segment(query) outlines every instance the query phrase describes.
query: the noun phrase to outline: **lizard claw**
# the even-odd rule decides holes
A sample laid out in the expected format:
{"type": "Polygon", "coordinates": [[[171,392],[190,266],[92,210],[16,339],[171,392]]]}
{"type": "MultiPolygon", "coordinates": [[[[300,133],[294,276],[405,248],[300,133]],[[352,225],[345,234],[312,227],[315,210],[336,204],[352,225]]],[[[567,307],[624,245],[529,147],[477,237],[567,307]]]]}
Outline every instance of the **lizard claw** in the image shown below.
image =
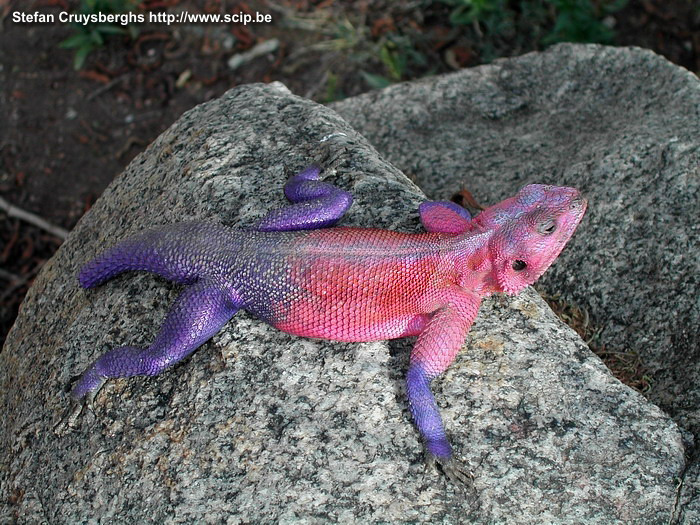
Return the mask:
{"type": "Polygon", "coordinates": [[[444,459],[430,454],[430,457],[428,461],[429,465],[433,466],[443,473],[448,479],[451,482],[458,485],[468,486],[472,485],[474,477],[464,464],[452,457],[444,459]]]}
{"type": "Polygon", "coordinates": [[[456,488],[465,493],[470,504],[474,504],[478,499],[478,495],[473,484],[474,477],[470,470],[461,462],[453,457],[447,458],[441,458],[431,454],[428,460],[429,468],[435,468],[446,476],[447,480],[453,484],[456,488]]]}
{"type": "Polygon", "coordinates": [[[97,391],[89,393],[81,398],[70,397],[71,401],[69,406],[63,415],[55,425],[54,424],[53,430],[56,435],[62,437],[73,431],[78,425],[79,418],[83,410],[83,408],[87,406],[90,411],[94,413],[93,404],[97,391]]]}
{"type": "Polygon", "coordinates": [[[85,405],[85,401],[72,398],[70,405],[64,414],[54,426],[53,430],[56,435],[62,437],[74,430],[77,425],[78,419],[85,405]]]}

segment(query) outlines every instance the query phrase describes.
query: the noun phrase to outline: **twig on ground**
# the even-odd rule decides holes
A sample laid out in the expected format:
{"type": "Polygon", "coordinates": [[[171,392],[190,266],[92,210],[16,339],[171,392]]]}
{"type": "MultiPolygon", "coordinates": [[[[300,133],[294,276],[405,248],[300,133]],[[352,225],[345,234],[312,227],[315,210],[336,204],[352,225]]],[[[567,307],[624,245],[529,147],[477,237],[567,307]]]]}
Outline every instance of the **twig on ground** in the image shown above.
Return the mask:
{"type": "Polygon", "coordinates": [[[86,97],[86,100],[89,101],[110,90],[120,82],[124,79],[124,75],[116,77],[107,83],[101,86],[94,91],[86,97]]]}
{"type": "Polygon", "coordinates": [[[16,282],[22,280],[22,277],[13,273],[0,268],[0,279],[1,279],[12,282],[16,282]]]}
{"type": "Polygon", "coordinates": [[[21,209],[11,204],[1,197],[0,198],[0,209],[4,210],[10,217],[14,217],[31,224],[63,240],[67,238],[69,232],[63,228],[53,225],[36,215],[21,209]]]}

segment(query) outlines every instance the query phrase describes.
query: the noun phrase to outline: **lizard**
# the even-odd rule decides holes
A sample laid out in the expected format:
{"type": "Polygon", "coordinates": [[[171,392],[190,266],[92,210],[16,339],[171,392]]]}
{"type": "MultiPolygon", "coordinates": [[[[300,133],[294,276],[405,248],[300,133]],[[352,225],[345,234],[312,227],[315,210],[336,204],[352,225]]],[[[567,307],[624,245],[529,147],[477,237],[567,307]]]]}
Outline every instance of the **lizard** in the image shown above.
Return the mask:
{"type": "Polygon", "coordinates": [[[89,365],[71,389],[72,410],[61,426],[74,427],[83,404],[89,404],[108,378],[156,375],[189,355],[219,331],[241,308],[280,330],[300,336],[340,341],[364,342],[416,336],[406,376],[408,406],[432,462],[437,462],[450,479],[465,481],[469,475],[455,458],[430,383],[447,369],[463,345],[483,298],[497,292],[516,294],[536,281],[559,255],[584,215],[587,202],[576,189],[538,184],[525,185],[516,195],[473,216],[454,202],[426,201],[419,206],[419,215],[426,233],[407,233],[371,228],[333,227],[353,203],[351,194],[321,179],[321,170],[316,164],[289,178],[283,190],[290,203],[266,215],[252,230],[237,230],[211,222],[186,222],[167,225],[141,232],[120,242],[83,266],[77,277],[82,288],[92,288],[127,270],[150,271],[186,287],[174,303],[150,347],[124,346],[106,352],[89,365]]]}

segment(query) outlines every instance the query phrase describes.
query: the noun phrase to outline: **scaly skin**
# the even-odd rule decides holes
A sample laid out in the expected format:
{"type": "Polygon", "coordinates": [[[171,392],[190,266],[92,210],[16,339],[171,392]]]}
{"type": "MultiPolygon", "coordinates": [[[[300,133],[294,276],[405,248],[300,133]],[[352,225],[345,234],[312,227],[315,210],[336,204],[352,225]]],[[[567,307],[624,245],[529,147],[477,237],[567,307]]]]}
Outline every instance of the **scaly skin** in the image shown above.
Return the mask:
{"type": "Polygon", "coordinates": [[[353,201],[349,194],[318,180],[320,169],[312,167],[290,179],[284,191],[293,204],[266,216],[255,231],[238,231],[210,223],[178,223],[147,231],[121,242],[86,265],[79,274],[80,285],[91,289],[124,270],[152,271],[168,279],[189,285],[177,300],[152,345],[147,348],[121,347],[105,353],[88,368],[72,390],[75,401],[94,394],[108,378],[138,375],[154,375],[190,354],[218,331],[241,308],[281,330],[297,335],[342,341],[372,341],[418,335],[407,375],[409,407],[430,454],[443,464],[450,476],[463,479],[462,473],[451,460],[453,454],[429,383],[447,369],[460,349],[477,314],[481,298],[496,292],[516,293],[537,280],[563,249],[584,214],[586,203],[575,189],[540,185],[525,186],[516,196],[489,208],[472,220],[467,211],[452,203],[428,202],[420,206],[421,219],[428,233],[412,234],[376,229],[342,228],[319,229],[337,222],[353,201]]]}

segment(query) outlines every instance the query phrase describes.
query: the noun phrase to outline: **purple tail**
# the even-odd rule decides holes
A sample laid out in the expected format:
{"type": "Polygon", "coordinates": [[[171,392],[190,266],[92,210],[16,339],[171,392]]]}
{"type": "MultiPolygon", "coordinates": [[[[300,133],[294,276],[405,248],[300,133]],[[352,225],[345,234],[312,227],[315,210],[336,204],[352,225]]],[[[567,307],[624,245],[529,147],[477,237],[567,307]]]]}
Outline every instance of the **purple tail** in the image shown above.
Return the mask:
{"type": "Polygon", "coordinates": [[[183,284],[191,284],[201,277],[203,262],[197,255],[202,256],[201,250],[198,254],[198,240],[210,238],[213,232],[209,230],[222,227],[203,223],[178,223],[140,233],[120,242],[85,265],[79,272],[78,279],[82,287],[89,288],[99,285],[122,272],[134,270],[153,272],[169,280],[183,284]],[[191,247],[187,251],[184,247],[191,247]]]}

